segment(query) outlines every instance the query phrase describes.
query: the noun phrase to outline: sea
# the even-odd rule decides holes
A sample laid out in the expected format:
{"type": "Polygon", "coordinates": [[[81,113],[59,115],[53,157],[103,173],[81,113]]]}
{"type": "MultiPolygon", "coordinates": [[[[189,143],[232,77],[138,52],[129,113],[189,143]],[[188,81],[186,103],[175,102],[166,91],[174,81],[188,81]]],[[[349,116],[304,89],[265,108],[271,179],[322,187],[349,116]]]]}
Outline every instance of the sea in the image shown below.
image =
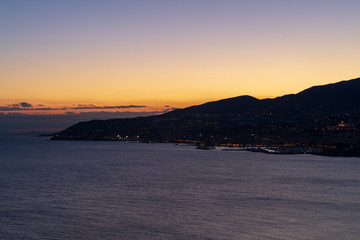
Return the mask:
{"type": "Polygon", "coordinates": [[[87,239],[162,240],[339,240],[360,240],[360,157],[330,157],[301,154],[281,155],[242,151],[200,150],[190,145],[125,142],[77,141],[50,141],[47,137],[0,137],[0,239],[87,239]]]}

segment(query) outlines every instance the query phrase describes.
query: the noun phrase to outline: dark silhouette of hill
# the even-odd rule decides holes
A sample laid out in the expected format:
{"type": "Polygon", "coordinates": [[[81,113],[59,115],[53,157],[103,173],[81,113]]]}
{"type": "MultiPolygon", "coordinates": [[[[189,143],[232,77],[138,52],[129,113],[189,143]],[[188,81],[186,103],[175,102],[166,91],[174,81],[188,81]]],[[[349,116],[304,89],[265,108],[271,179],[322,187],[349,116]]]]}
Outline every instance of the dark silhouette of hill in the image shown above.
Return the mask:
{"type": "Polygon", "coordinates": [[[52,140],[100,140],[123,141],[158,142],[190,142],[199,144],[199,147],[208,147],[214,145],[258,146],[285,147],[285,152],[298,153],[308,152],[317,154],[351,156],[360,156],[360,78],[326,85],[312,87],[298,93],[270,99],[260,100],[250,96],[242,96],[220,100],[173,111],[165,114],[155,116],[123,119],[97,120],[78,123],[54,135],[52,140]]]}
{"type": "Polygon", "coordinates": [[[315,112],[330,113],[352,111],[360,108],[360,78],[319,86],[315,86],[302,91],[296,94],[287,95],[271,99],[266,99],[260,100],[250,96],[242,96],[220,100],[173,111],[164,115],[169,116],[178,116],[198,114],[239,114],[259,112],[300,112],[315,112]]]}
{"type": "Polygon", "coordinates": [[[201,114],[235,114],[251,112],[263,109],[265,103],[256,98],[249,96],[245,95],[237,97],[225,99],[217,101],[209,102],[199,105],[189,107],[184,109],[180,109],[164,114],[165,116],[178,115],[201,114]]]}

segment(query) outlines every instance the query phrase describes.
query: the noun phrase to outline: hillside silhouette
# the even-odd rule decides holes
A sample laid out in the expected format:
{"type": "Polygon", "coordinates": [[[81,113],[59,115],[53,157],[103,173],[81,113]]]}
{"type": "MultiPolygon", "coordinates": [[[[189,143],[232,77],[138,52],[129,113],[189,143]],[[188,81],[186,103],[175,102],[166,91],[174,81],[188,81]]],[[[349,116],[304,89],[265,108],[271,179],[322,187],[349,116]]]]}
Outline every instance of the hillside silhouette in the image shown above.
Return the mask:
{"type": "Polygon", "coordinates": [[[320,112],[327,113],[342,113],[359,109],[360,105],[360,78],[331,84],[311,87],[296,94],[287,95],[271,99],[265,99],[261,100],[247,95],[210,102],[195,106],[193,106],[183,109],[179,109],[166,114],[169,116],[176,116],[196,114],[239,114],[259,112],[275,112],[290,113],[300,111],[304,113],[320,112]]]}
{"type": "Polygon", "coordinates": [[[96,120],[78,123],[56,134],[52,140],[100,140],[154,142],[184,142],[193,143],[205,147],[216,145],[251,147],[268,147],[280,149],[282,153],[304,153],[304,152],[329,155],[360,156],[360,78],[321,86],[314,86],[298,93],[275,98],[262,100],[249,96],[242,96],[220,100],[173,111],[162,115],[124,119],[96,120]]]}

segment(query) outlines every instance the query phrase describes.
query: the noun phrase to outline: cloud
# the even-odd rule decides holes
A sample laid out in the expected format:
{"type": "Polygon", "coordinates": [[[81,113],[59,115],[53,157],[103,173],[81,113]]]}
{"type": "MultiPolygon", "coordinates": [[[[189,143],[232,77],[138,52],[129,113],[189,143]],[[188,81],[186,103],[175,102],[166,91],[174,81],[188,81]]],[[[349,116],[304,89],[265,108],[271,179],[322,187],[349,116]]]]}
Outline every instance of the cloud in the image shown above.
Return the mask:
{"type": "Polygon", "coordinates": [[[17,107],[18,108],[14,107],[2,106],[0,106],[0,111],[10,111],[21,110],[21,109],[17,107]]]}
{"type": "Polygon", "coordinates": [[[157,111],[159,114],[164,113],[170,112],[176,110],[180,108],[172,107],[169,105],[164,105],[164,107],[157,111]]]}
{"type": "Polygon", "coordinates": [[[147,112],[145,108],[144,110],[139,112],[139,108],[144,108],[147,106],[139,105],[128,105],[106,106],[97,106],[93,104],[77,104],[69,107],[51,108],[40,104],[32,105],[29,103],[23,102],[4,106],[0,106],[0,135],[14,134],[18,133],[22,134],[27,133],[34,135],[42,133],[55,132],[62,130],[72,125],[82,121],[87,121],[95,119],[101,120],[119,118],[126,118],[143,117],[162,114],[178,109],[167,105],[158,109],[149,107],[147,112]],[[58,112],[54,115],[53,110],[64,110],[59,114],[58,112]],[[34,110],[41,111],[41,113],[33,114],[34,110]],[[132,111],[132,109],[137,109],[137,112],[132,111]]]}
{"type": "Polygon", "coordinates": [[[109,119],[143,117],[162,114],[177,109],[167,105],[159,108],[149,107],[142,105],[126,105],[104,106],[99,106],[92,104],[75,104],[71,106],[59,107],[48,107],[41,104],[32,105],[32,104],[25,102],[20,102],[3,106],[0,106],[0,135],[32,133],[30,134],[34,135],[42,133],[56,132],[64,129],[72,125],[82,121],[87,121],[95,119],[102,120],[109,119]],[[55,114],[54,110],[58,110],[55,114]]]}
{"type": "Polygon", "coordinates": [[[180,108],[176,108],[174,107],[172,108],[168,108],[157,111],[158,114],[162,114],[167,113],[178,109],[180,108]]]}
{"type": "Polygon", "coordinates": [[[0,112],[4,112],[19,111],[44,111],[61,110],[65,110],[68,108],[52,108],[46,107],[42,108],[24,107],[17,107],[13,105],[9,106],[0,106],[0,112]]]}
{"type": "Polygon", "coordinates": [[[148,106],[140,105],[130,105],[112,106],[98,106],[91,104],[86,105],[80,104],[79,104],[75,107],[71,107],[70,109],[78,110],[79,109],[112,109],[120,109],[137,108],[144,108],[148,106]]]}
{"type": "Polygon", "coordinates": [[[0,106],[0,112],[22,111],[42,111],[69,110],[98,110],[105,109],[103,110],[110,109],[125,109],[140,108],[144,108],[148,107],[144,105],[128,105],[106,106],[97,106],[93,104],[80,104],[74,105],[71,107],[66,107],[68,106],[58,108],[46,107],[42,104],[38,104],[35,108],[32,104],[25,102],[19,102],[21,103],[9,104],[11,105],[0,106]]]}
{"type": "MultiPolygon", "coordinates": [[[[18,102],[20,103],[16,103],[4,106],[0,106],[0,109],[10,109],[7,111],[11,111],[12,109],[17,110],[19,110],[23,108],[29,108],[33,107],[30,103],[24,102],[18,102]]],[[[6,111],[8,110],[3,110],[6,111]]]]}
{"type": "Polygon", "coordinates": [[[24,108],[34,107],[29,103],[25,102],[22,102],[18,104],[20,105],[20,106],[24,108]]]}
{"type": "Polygon", "coordinates": [[[0,111],[16,111],[21,110],[32,109],[33,106],[29,103],[25,102],[20,102],[18,103],[11,104],[4,106],[0,106],[0,111]]]}
{"type": "Polygon", "coordinates": [[[181,108],[171,107],[173,108],[169,108],[164,111],[168,112],[180,109],[181,108]]]}

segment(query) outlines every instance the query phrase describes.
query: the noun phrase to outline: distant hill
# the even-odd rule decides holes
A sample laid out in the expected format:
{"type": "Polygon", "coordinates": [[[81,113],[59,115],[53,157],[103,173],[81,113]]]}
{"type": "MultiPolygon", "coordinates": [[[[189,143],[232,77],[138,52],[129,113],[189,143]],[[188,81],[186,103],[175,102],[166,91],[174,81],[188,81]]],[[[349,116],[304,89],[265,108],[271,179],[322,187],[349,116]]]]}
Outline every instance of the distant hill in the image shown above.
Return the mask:
{"type": "Polygon", "coordinates": [[[247,95],[210,102],[199,105],[173,111],[164,115],[168,116],[178,116],[198,114],[241,114],[267,111],[268,112],[309,112],[320,111],[324,113],[331,113],[353,111],[360,108],[360,78],[319,86],[315,86],[307,89],[296,94],[287,95],[271,99],[265,99],[261,100],[247,95]]]}
{"type": "Polygon", "coordinates": [[[199,105],[188,107],[189,108],[175,110],[164,115],[167,116],[178,115],[201,114],[236,114],[252,112],[261,110],[266,106],[265,102],[254,97],[245,95],[246,96],[241,96],[237,97],[220,100],[219,101],[209,102],[199,105]]]}
{"type": "Polygon", "coordinates": [[[300,153],[308,152],[317,154],[351,156],[360,156],[360,78],[326,85],[312,87],[296,94],[282,96],[277,98],[260,100],[250,96],[242,96],[220,100],[173,111],[165,114],[155,116],[124,119],[96,120],[78,123],[54,135],[52,140],[100,140],[123,141],[158,142],[190,142],[206,148],[215,145],[251,147],[268,146],[278,148],[283,152],[300,153]]]}

